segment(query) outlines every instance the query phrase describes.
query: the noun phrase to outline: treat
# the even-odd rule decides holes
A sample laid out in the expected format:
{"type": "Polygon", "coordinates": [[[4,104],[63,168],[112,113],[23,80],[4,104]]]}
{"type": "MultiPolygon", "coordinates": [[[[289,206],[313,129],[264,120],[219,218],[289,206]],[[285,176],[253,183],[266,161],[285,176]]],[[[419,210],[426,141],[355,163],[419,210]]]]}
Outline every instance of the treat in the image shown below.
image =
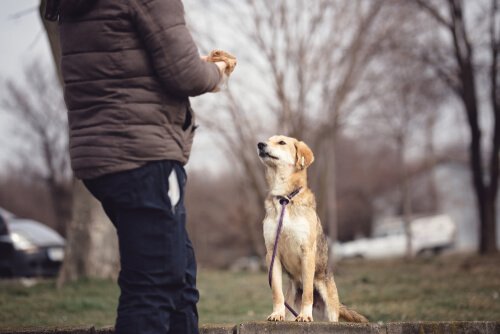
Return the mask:
{"type": "Polygon", "coordinates": [[[207,58],[207,61],[212,62],[217,62],[222,61],[226,63],[226,65],[225,74],[228,76],[232,73],[237,64],[237,60],[236,57],[225,51],[216,49],[216,50],[211,51],[207,58]]]}

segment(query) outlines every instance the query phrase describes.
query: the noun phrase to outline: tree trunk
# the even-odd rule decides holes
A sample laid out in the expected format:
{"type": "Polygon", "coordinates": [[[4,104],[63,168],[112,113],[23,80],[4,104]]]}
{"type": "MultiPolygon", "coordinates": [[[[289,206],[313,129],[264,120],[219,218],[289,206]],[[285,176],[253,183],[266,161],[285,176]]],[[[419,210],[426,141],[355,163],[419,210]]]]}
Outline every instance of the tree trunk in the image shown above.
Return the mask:
{"type": "MultiPolygon", "coordinates": [[[[496,225],[496,220],[494,195],[485,184],[481,150],[481,132],[478,119],[477,100],[472,66],[467,58],[467,64],[461,67],[463,87],[462,98],[468,119],[471,141],[469,149],[470,155],[470,165],[472,173],[472,180],[475,193],[480,225],[479,230],[479,254],[493,253],[497,251],[496,246],[496,233],[494,233],[496,225]]],[[[494,180],[489,180],[492,185],[494,180]]]]}
{"type": "MultiPolygon", "coordinates": [[[[498,42],[496,35],[496,12],[498,8],[495,1],[490,12],[490,39],[492,50],[492,63],[490,68],[491,92],[491,106],[494,113],[495,123],[493,133],[493,146],[489,177],[489,187],[486,182],[485,171],[483,167],[481,145],[481,130],[479,125],[478,114],[479,105],[477,95],[475,78],[476,70],[473,54],[474,49],[469,40],[468,33],[466,28],[463,1],[457,0],[447,0],[450,21],[441,16],[441,14],[423,1],[417,0],[420,7],[428,13],[450,32],[453,43],[453,52],[457,67],[448,77],[457,77],[457,83],[445,79],[445,83],[453,90],[462,101],[468,122],[471,139],[469,150],[469,160],[472,176],[473,187],[475,194],[480,225],[479,230],[479,252],[483,254],[497,252],[495,228],[496,224],[496,215],[495,211],[498,180],[498,158],[500,143],[500,121],[497,85],[497,64],[498,42]]],[[[444,68],[440,65],[434,66],[442,72],[444,68]]]]}
{"type": "Polygon", "coordinates": [[[493,195],[487,192],[485,195],[484,201],[480,208],[483,212],[482,217],[480,224],[480,243],[479,252],[482,254],[492,254],[497,252],[496,237],[496,202],[493,195]]]}
{"type": "Polygon", "coordinates": [[[54,185],[50,184],[48,185],[51,198],[52,205],[56,222],[56,229],[62,236],[66,237],[67,234],[68,224],[71,221],[72,211],[71,207],[73,195],[70,183],[69,185],[63,184],[58,184],[54,185]]]}
{"type": "MultiPolygon", "coordinates": [[[[451,31],[454,43],[455,55],[457,63],[459,67],[459,75],[461,86],[459,91],[462,99],[467,116],[471,136],[470,153],[470,162],[472,173],[473,184],[475,192],[480,222],[479,252],[482,254],[496,252],[496,234],[490,234],[490,232],[495,230],[495,213],[490,211],[495,210],[494,195],[485,184],[482,160],[481,143],[481,130],[479,124],[478,110],[479,106],[477,96],[473,58],[473,50],[468,38],[464,18],[463,8],[461,2],[449,0],[451,17],[453,25],[451,31]]],[[[490,180],[491,184],[498,180],[490,180]]]]}
{"type": "Polygon", "coordinates": [[[402,182],[402,191],[403,213],[403,220],[404,228],[406,239],[406,258],[412,258],[414,254],[413,253],[413,244],[412,239],[413,235],[411,227],[412,214],[411,197],[409,180],[406,172],[406,168],[402,167],[405,169],[402,182]]]}
{"type": "MultiPolygon", "coordinates": [[[[329,240],[329,247],[330,255],[333,251],[333,245],[338,239],[338,226],[337,203],[336,178],[336,143],[335,133],[330,133],[323,143],[322,155],[325,158],[324,169],[319,175],[320,188],[322,188],[321,193],[323,196],[321,205],[324,222],[325,232],[329,240]]],[[[332,271],[335,265],[333,256],[329,256],[328,266],[332,271]]]]}
{"type": "Polygon", "coordinates": [[[99,210],[100,205],[87,190],[81,181],[75,181],[74,186],[75,199],[73,203],[73,216],[68,229],[65,259],[57,280],[57,286],[61,287],[64,283],[77,280],[84,277],[116,278],[119,267],[118,244],[115,230],[102,210],[99,210]]]}
{"type": "Polygon", "coordinates": [[[411,226],[412,212],[411,197],[410,182],[407,169],[406,167],[404,154],[406,146],[405,136],[404,132],[396,138],[396,142],[398,155],[399,172],[400,180],[401,203],[402,207],[403,226],[405,234],[406,244],[406,258],[413,258],[412,231],[411,226]]]}
{"type": "Polygon", "coordinates": [[[325,195],[326,199],[325,204],[325,215],[326,223],[328,227],[328,235],[331,242],[337,241],[338,237],[337,203],[336,180],[336,157],[335,140],[332,138],[329,145],[326,148],[327,153],[326,158],[326,164],[325,177],[323,181],[325,183],[326,189],[325,195]]]}
{"type": "MultiPolygon", "coordinates": [[[[478,122],[477,107],[476,101],[470,101],[472,97],[470,91],[469,93],[465,92],[463,98],[469,122],[469,126],[471,137],[471,143],[469,149],[470,154],[469,159],[472,175],[472,182],[475,193],[480,225],[479,252],[483,255],[492,243],[491,238],[496,239],[496,235],[490,235],[486,233],[488,225],[492,224],[486,220],[488,219],[486,210],[488,197],[487,194],[487,189],[484,184],[483,175],[483,168],[481,154],[481,133],[478,122]]],[[[474,100],[475,100],[475,92],[474,94],[474,100]]]]}
{"type": "Polygon", "coordinates": [[[432,112],[427,115],[426,122],[426,140],[425,147],[426,167],[428,171],[429,176],[427,180],[428,192],[431,204],[430,208],[429,208],[432,212],[437,213],[440,207],[440,201],[436,185],[435,178],[436,157],[434,145],[434,133],[436,121],[436,113],[432,112]]]}
{"type": "Polygon", "coordinates": [[[326,158],[326,149],[321,146],[313,147],[313,151],[317,154],[320,154],[325,157],[325,159],[319,160],[317,165],[315,169],[315,173],[308,176],[312,178],[309,184],[316,189],[317,211],[323,226],[324,232],[329,237],[329,227],[327,223],[327,211],[326,213],[328,184],[327,182],[322,182],[326,177],[326,171],[329,165],[326,158]]]}
{"type": "Polygon", "coordinates": [[[89,196],[82,196],[83,186],[82,182],[76,181],[74,185],[74,189],[75,199],[73,209],[73,217],[68,227],[67,241],[66,242],[65,258],[57,280],[57,286],[60,287],[65,283],[69,281],[73,281],[85,275],[87,267],[86,259],[91,246],[89,230],[92,213],[91,212],[91,200],[89,196]]]}

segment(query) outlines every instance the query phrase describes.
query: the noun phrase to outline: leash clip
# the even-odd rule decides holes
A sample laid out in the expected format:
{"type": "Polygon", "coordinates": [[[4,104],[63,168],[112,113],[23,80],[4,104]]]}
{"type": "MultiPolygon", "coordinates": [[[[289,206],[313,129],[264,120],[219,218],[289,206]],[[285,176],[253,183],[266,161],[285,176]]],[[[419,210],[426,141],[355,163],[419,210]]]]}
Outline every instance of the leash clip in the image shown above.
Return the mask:
{"type": "Polygon", "coordinates": [[[281,197],[281,196],[277,199],[279,199],[279,203],[283,206],[288,205],[290,203],[290,199],[289,199],[285,197],[281,197]]]}
{"type": "Polygon", "coordinates": [[[301,191],[302,187],[299,187],[289,194],[284,196],[277,196],[277,198],[282,206],[285,206],[289,204],[293,197],[294,197],[301,191]]]}

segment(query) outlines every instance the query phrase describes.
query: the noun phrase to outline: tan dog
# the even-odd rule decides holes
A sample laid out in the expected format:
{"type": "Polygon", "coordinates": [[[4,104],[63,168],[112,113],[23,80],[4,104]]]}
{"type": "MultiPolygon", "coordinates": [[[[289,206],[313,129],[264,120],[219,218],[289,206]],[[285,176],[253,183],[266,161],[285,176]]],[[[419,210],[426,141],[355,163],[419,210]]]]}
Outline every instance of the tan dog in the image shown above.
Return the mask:
{"type": "Polygon", "coordinates": [[[305,322],[313,321],[313,301],[315,306],[315,317],[337,322],[341,318],[346,321],[359,322],[367,322],[366,318],[340,304],[333,276],[328,269],[328,246],[319,218],[316,213],[316,204],[314,195],[307,185],[307,169],[314,160],[313,153],[304,142],[285,136],[272,136],[266,143],[262,142],[258,143],[259,155],[266,168],[266,178],[269,188],[269,194],[265,202],[266,215],[263,222],[264,238],[267,252],[266,259],[269,267],[271,261],[279,218],[282,208],[278,199],[294,194],[286,208],[283,224],[273,268],[272,277],[273,311],[267,320],[274,321],[283,321],[285,317],[285,298],[282,287],[282,267],[290,279],[286,295],[286,302],[301,313],[294,320],[305,322]]]}

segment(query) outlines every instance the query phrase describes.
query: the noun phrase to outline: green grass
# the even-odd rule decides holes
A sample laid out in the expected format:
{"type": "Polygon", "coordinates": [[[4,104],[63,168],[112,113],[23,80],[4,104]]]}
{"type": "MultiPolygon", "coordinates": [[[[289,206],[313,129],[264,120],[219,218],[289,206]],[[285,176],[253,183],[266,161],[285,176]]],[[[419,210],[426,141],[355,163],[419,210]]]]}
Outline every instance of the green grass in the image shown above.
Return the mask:
{"type": "Polygon", "coordinates": [[[0,281],[0,328],[9,328],[43,326],[73,326],[94,324],[98,326],[109,325],[113,323],[118,295],[118,289],[115,283],[107,280],[85,280],[67,285],[61,289],[55,289],[55,280],[45,280],[31,287],[25,287],[18,281],[0,281]]]}
{"type": "MultiPolygon", "coordinates": [[[[408,262],[400,260],[371,262],[361,261],[344,262],[339,265],[335,275],[341,301],[347,305],[366,315],[373,321],[442,320],[500,320],[500,257],[460,257],[454,256],[429,259],[418,259],[408,262]]],[[[114,282],[99,280],[85,280],[67,285],[58,291],[53,280],[48,280],[26,288],[18,281],[0,281],[0,328],[14,328],[40,326],[82,326],[86,325],[105,326],[113,324],[119,290],[114,282]]],[[[199,309],[201,323],[235,323],[253,320],[263,320],[271,311],[271,297],[265,273],[236,273],[204,270],[199,274],[198,282],[201,298],[199,309]]]]}

